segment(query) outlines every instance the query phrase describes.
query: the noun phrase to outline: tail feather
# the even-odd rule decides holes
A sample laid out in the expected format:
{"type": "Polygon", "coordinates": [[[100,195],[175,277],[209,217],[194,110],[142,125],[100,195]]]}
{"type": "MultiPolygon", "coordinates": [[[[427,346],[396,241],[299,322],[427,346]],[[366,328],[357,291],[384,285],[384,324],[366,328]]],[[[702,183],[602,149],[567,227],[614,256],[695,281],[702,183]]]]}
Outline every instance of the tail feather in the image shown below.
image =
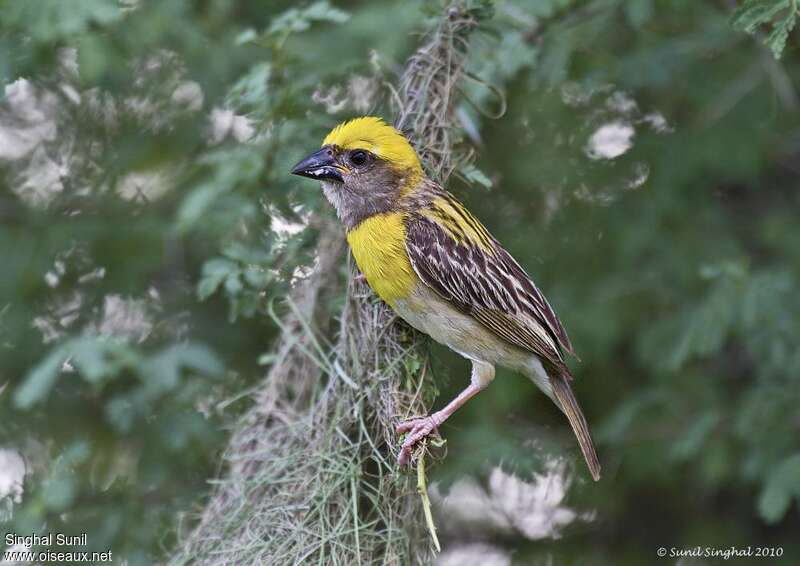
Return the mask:
{"type": "Polygon", "coordinates": [[[595,482],[600,479],[601,467],[588,426],[587,422],[569,383],[564,377],[550,377],[550,381],[553,391],[575,434],[590,472],[595,482]]]}

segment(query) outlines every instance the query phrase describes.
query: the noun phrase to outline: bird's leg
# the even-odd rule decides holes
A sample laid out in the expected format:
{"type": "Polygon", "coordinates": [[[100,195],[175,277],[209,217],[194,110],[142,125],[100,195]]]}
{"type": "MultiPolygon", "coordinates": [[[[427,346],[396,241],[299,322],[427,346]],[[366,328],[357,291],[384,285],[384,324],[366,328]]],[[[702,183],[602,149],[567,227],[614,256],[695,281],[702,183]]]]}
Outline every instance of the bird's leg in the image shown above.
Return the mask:
{"type": "Polygon", "coordinates": [[[413,448],[417,443],[439,427],[449,417],[468,400],[474,396],[491,382],[494,377],[494,366],[490,364],[473,360],[472,377],[470,385],[442,409],[428,416],[404,421],[396,427],[397,434],[408,433],[402,444],[398,460],[398,465],[403,466],[409,462],[413,448]]]}
{"type": "Polygon", "coordinates": [[[428,416],[404,421],[396,427],[397,434],[408,433],[403,442],[398,459],[399,466],[403,466],[408,463],[413,449],[416,444],[435,430],[450,416],[468,400],[481,390],[479,386],[471,384],[444,408],[428,416]]]}

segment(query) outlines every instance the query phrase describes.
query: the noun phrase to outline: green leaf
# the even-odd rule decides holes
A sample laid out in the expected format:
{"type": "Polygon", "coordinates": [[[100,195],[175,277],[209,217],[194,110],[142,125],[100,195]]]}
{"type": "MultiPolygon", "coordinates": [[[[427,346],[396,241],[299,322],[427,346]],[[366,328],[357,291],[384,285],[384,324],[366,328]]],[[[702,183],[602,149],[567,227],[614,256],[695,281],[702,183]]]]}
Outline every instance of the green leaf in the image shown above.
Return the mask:
{"type": "Polygon", "coordinates": [[[266,108],[267,102],[268,85],[271,73],[271,66],[267,63],[259,63],[251,68],[244,76],[240,78],[228,92],[227,101],[228,105],[233,108],[238,110],[244,108],[248,110],[262,110],[266,108]]]}
{"type": "Polygon", "coordinates": [[[780,58],[785,47],[789,34],[795,26],[797,12],[791,11],[789,16],[777,23],[765,41],[772,51],[775,58],[780,58]]]}
{"type": "Polygon", "coordinates": [[[270,365],[275,362],[278,358],[277,354],[271,353],[264,353],[259,356],[257,361],[258,365],[262,365],[265,366],[270,365]]]}
{"type": "Polygon", "coordinates": [[[224,248],[223,253],[226,257],[239,262],[247,264],[259,264],[270,265],[273,260],[272,256],[259,246],[249,246],[239,242],[234,242],[224,248]]]}
{"type": "Polygon", "coordinates": [[[735,331],[738,323],[738,310],[747,278],[746,268],[739,263],[730,261],[703,267],[700,274],[703,278],[715,280],[716,284],[707,296],[705,300],[686,309],[683,315],[684,323],[677,326],[676,330],[680,333],[669,355],[669,367],[673,370],[679,369],[691,358],[708,356],[719,352],[731,333],[735,331]]]}
{"type": "Polygon", "coordinates": [[[74,500],[76,491],[75,479],[67,475],[61,475],[45,480],[42,484],[42,496],[48,509],[55,511],[61,511],[69,507],[74,500]]]}
{"type": "Polygon", "coordinates": [[[232,296],[238,295],[243,289],[243,285],[240,278],[238,273],[233,273],[228,276],[225,281],[225,289],[228,294],[232,296]]]}
{"type": "Polygon", "coordinates": [[[788,510],[792,497],[797,498],[800,502],[800,454],[794,454],[777,466],[769,475],[765,486],[760,495],[758,502],[758,511],[760,515],[767,523],[774,524],[781,520],[788,510]]]}
{"type": "Polygon", "coordinates": [[[178,227],[179,231],[184,232],[195,226],[222,191],[219,186],[211,182],[204,182],[199,185],[184,199],[178,212],[178,227]]]}
{"type": "Polygon", "coordinates": [[[185,232],[193,228],[207,218],[223,195],[229,194],[241,185],[252,183],[262,173],[264,165],[263,156],[257,148],[250,146],[241,146],[227,147],[223,146],[207,155],[201,161],[210,170],[210,174],[191,191],[181,204],[178,213],[178,228],[179,232],[185,232]]]}
{"type": "Polygon", "coordinates": [[[104,379],[108,379],[117,375],[124,369],[137,364],[137,357],[124,343],[111,339],[83,338],[73,342],[70,354],[73,359],[75,367],[86,380],[92,383],[97,383],[104,379]]]}
{"type": "Polygon", "coordinates": [[[258,266],[248,266],[244,271],[244,277],[247,284],[256,289],[259,290],[265,289],[272,278],[271,273],[263,268],[258,266]]]}
{"type": "Polygon", "coordinates": [[[268,34],[281,35],[287,35],[293,33],[301,32],[309,29],[313,22],[326,21],[334,23],[345,23],[349,18],[349,14],[337,8],[333,7],[326,1],[321,1],[313,4],[303,9],[292,8],[281,14],[273,20],[267,32],[268,34]]]}
{"type": "Polygon", "coordinates": [[[701,450],[709,435],[719,423],[721,419],[720,414],[712,410],[699,416],[689,427],[672,447],[672,457],[680,461],[685,461],[691,459],[701,450]]]}
{"type": "Polygon", "coordinates": [[[198,283],[197,290],[197,294],[198,300],[203,301],[215,293],[224,277],[205,277],[198,283]]]}
{"type": "Polygon", "coordinates": [[[329,21],[335,23],[344,23],[348,21],[349,17],[348,13],[340,9],[331,6],[329,2],[325,1],[319,1],[309,6],[304,13],[305,17],[313,21],[329,21]]]}
{"type": "Polygon", "coordinates": [[[197,295],[199,300],[205,300],[214,293],[226,278],[238,271],[237,265],[233,262],[224,258],[214,258],[203,263],[202,276],[197,288],[197,295]]]}
{"type": "Polygon", "coordinates": [[[606,442],[621,443],[632,428],[642,412],[662,404],[667,404],[671,399],[662,391],[658,390],[630,397],[620,404],[616,411],[598,427],[598,438],[606,442]]]}
{"type": "Polygon", "coordinates": [[[236,36],[235,43],[238,45],[243,45],[257,40],[258,36],[257,32],[252,28],[248,28],[243,31],[236,36]]]}
{"type": "Polygon", "coordinates": [[[649,22],[653,14],[653,0],[630,0],[624,4],[625,13],[630,24],[637,29],[649,22]]]}
{"type": "Polygon", "coordinates": [[[744,31],[753,35],[761,28],[766,26],[771,27],[771,31],[764,40],[764,44],[771,49],[775,58],[780,58],[785,47],[789,35],[796,23],[798,5],[796,0],[746,0],[734,13],[732,17],[732,24],[735,29],[744,31]]]}
{"type": "Polygon", "coordinates": [[[70,36],[74,36],[87,31],[92,24],[105,25],[120,19],[123,15],[117,0],[82,0],[78,2],[66,2],[62,0],[39,0],[35,1],[18,1],[3,2],[0,11],[0,19],[5,25],[23,28],[31,37],[40,42],[51,42],[70,36]]]}
{"type": "Polygon", "coordinates": [[[176,345],[168,347],[146,361],[139,370],[140,377],[146,385],[150,395],[157,395],[176,388],[179,384],[181,373],[185,370],[190,370],[210,376],[219,375],[224,371],[224,367],[217,356],[205,346],[194,344],[176,345]]]}
{"type": "Polygon", "coordinates": [[[422,366],[422,362],[418,356],[410,356],[406,358],[404,363],[406,371],[406,375],[413,376],[418,373],[422,366]]]}
{"type": "Polygon", "coordinates": [[[119,396],[108,402],[105,408],[105,413],[108,420],[112,426],[121,432],[126,433],[132,429],[137,412],[135,407],[131,400],[126,396],[119,396]]]}
{"type": "Polygon", "coordinates": [[[753,34],[760,25],[771,23],[772,19],[779,13],[789,7],[791,0],[746,0],[734,13],[732,19],[733,28],[745,31],[753,34]]]}
{"type": "Polygon", "coordinates": [[[61,511],[69,507],[73,502],[76,496],[78,488],[73,469],[89,459],[91,452],[88,443],[84,440],[78,440],[70,444],[59,456],[54,463],[51,474],[42,483],[42,497],[47,508],[54,511],[61,511]]]}
{"type": "Polygon", "coordinates": [[[28,373],[14,395],[14,404],[21,409],[27,409],[37,402],[46,397],[60,374],[61,368],[68,355],[70,344],[67,343],[51,351],[44,359],[28,373]]]}
{"type": "Polygon", "coordinates": [[[460,170],[466,180],[473,185],[477,184],[478,185],[488,189],[492,187],[492,182],[486,174],[475,166],[471,164],[465,166],[460,170]]]}
{"type": "Polygon", "coordinates": [[[138,355],[125,344],[112,339],[91,337],[84,337],[69,340],[57,347],[41,362],[27,374],[14,396],[15,405],[19,408],[26,409],[47,396],[61,373],[62,364],[69,359],[82,378],[91,383],[97,383],[116,376],[124,369],[135,366],[139,361],[138,355]]]}
{"type": "Polygon", "coordinates": [[[480,21],[492,19],[495,13],[495,6],[493,0],[478,0],[466,3],[467,11],[476,21],[480,21]]]}

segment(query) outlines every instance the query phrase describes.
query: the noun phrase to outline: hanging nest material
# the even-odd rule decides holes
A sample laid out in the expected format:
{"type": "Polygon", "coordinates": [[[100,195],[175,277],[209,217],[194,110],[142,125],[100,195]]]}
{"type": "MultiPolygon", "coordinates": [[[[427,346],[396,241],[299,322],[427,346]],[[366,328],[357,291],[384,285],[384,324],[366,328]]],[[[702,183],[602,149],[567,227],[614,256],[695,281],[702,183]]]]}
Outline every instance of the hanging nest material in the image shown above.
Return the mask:
{"type": "MultiPolygon", "coordinates": [[[[399,419],[426,414],[435,394],[419,335],[400,322],[388,308],[350,275],[347,285],[347,302],[342,312],[335,346],[327,347],[308,321],[329,319],[331,315],[319,311],[326,302],[321,294],[337,288],[338,266],[345,256],[341,229],[332,221],[317,219],[321,227],[317,250],[318,264],[314,274],[289,297],[290,315],[278,320],[283,332],[275,348],[276,360],[255,398],[255,404],[236,425],[224,458],[225,469],[196,526],[184,538],[171,563],[236,564],[428,564],[434,557],[435,534],[425,510],[424,460],[419,475],[397,469],[396,460],[399,440],[393,429],[399,419]]],[[[391,89],[400,127],[409,134],[431,175],[443,182],[452,171],[452,114],[457,85],[467,50],[467,37],[477,24],[477,13],[456,2],[448,7],[419,50],[408,61],[398,89],[391,89]]]]}

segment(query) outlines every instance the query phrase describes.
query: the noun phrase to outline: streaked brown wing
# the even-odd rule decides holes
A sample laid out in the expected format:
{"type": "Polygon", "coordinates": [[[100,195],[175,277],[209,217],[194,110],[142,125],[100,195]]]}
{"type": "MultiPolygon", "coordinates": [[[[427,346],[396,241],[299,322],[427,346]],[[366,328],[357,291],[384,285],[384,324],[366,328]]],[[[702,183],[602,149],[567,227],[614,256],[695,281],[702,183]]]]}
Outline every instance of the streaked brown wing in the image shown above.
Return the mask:
{"type": "MultiPolygon", "coordinates": [[[[422,281],[461,311],[474,317],[499,336],[509,342],[534,353],[560,368],[565,368],[561,349],[574,353],[565,329],[544,297],[518,263],[494,240],[480,242],[467,237],[453,238],[453,224],[447,222],[444,227],[438,222],[441,215],[419,214],[409,214],[407,225],[407,250],[413,268],[422,281]]],[[[452,198],[447,201],[460,208],[459,214],[465,213],[472,224],[478,222],[452,198]]]]}

